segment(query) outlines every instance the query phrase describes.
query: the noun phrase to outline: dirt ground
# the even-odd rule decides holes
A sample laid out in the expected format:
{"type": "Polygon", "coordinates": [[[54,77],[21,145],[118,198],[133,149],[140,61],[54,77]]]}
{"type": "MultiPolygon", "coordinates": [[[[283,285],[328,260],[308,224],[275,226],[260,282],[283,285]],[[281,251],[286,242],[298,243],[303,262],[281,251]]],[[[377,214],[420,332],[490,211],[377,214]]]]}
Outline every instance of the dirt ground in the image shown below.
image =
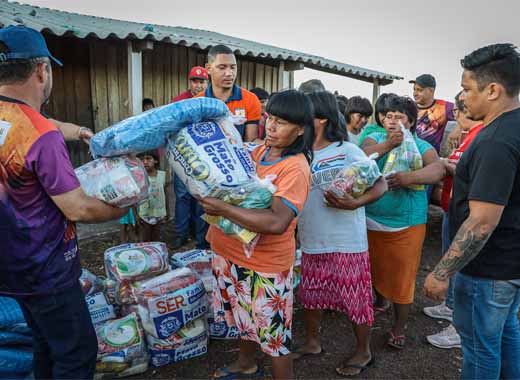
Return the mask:
{"type": "MultiPolygon", "coordinates": [[[[422,313],[423,307],[434,305],[431,301],[425,298],[421,291],[424,278],[440,258],[440,239],[441,215],[437,208],[430,210],[427,236],[423,250],[422,259],[417,281],[417,290],[408,326],[406,348],[401,351],[396,351],[386,346],[385,337],[391,325],[391,314],[377,317],[372,330],[372,350],[376,361],[374,367],[360,375],[359,379],[459,379],[462,355],[459,349],[443,350],[432,347],[426,341],[425,336],[439,331],[447,326],[447,322],[433,320],[422,313]]],[[[354,349],[354,337],[350,324],[345,316],[340,313],[328,312],[325,316],[322,330],[324,354],[317,357],[303,359],[295,363],[295,376],[299,379],[330,379],[339,378],[333,369],[354,349]]],[[[207,379],[215,369],[232,361],[236,357],[237,345],[235,341],[217,341],[211,340],[208,355],[173,364],[162,368],[153,369],[135,378],[158,379],[207,379]]],[[[103,250],[119,243],[118,236],[114,234],[106,237],[80,242],[80,246],[83,266],[97,274],[103,274],[103,250]]],[[[302,342],[304,332],[301,306],[296,302],[293,329],[293,338],[296,346],[302,342]]],[[[173,229],[170,225],[163,232],[163,241],[169,243],[173,242],[173,229]]],[[[258,364],[264,368],[265,373],[269,374],[269,361],[263,359],[258,352],[258,364]]],[[[185,249],[190,249],[192,245],[187,245],[185,249]]]]}

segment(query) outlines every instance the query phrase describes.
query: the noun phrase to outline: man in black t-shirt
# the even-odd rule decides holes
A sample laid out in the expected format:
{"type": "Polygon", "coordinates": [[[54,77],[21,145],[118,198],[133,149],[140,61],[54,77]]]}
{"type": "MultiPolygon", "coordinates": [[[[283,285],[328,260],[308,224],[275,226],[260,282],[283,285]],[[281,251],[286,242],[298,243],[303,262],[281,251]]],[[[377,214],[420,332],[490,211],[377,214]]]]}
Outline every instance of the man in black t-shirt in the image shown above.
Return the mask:
{"type": "Polygon", "coordinates": [[[520,168],[520,55],[512,44],[496,44],[476,50],[463,59],[462,96],[468,118],[475,120],[483,120],[484,127],[461,157],[454,176],[453,193],[449,214],[452,244],[439,263],[426,279],[424,287],[426,295],[433,299],[443,299],[448,285],[448,279],[459,271],[455,278],[454,324],[461,337],[463,356],[462,379],[520,379],[520,329],[517,315],[520,303],[520,176],[516,174],[520,168]]]}

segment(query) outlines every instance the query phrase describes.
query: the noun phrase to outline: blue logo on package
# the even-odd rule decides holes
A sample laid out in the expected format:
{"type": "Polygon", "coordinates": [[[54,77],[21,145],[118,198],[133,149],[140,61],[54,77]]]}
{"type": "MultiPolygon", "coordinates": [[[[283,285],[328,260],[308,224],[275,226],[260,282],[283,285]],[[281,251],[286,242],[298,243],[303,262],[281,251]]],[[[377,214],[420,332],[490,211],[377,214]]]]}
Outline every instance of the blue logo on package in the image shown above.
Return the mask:
{"type": "Polygon", "coordinates": [[[223,134],[219,125],[214,122],[208,121],[209,122],[204,122],[192,124],[187,127],[187,131],[197,145],[201,145],[209,142],[221,140],[225,138],[224,134],[223,134]]]}
{"type": "Polygon", "coordinates": [[[173,312],[161,317],[154,318],[154,323],[160,339],[166,339],[186,324],[183,317],[183,310],[178,310],[180,311],[173,312]]]}
{"type": "Polygon", "coordinates": [[[169,349],[167,352],[166,350],[164,354],[157,350],[150,350],[151,355],[152,353],[151,364],[155,367],[159,367],[167,365],[171,363],[175,362],[175,351],[171,352],[169,349]]]}

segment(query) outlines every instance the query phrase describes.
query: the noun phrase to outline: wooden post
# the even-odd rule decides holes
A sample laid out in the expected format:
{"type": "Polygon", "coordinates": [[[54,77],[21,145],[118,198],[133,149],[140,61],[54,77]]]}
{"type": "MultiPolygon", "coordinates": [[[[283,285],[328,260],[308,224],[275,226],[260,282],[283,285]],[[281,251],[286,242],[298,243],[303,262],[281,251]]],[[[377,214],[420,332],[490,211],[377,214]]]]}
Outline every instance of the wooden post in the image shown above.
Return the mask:
{"type": "Polygon", "coordinates": [[[285,65],[284,61],[280,61],[278,69],[277,87],[276,91],[280,91],[280,90],[284,89],[284,79],[285,65]]]}
{"type": "Polygon", "coordinates": [[[378,79],[374,79],[373,85],[372,104],[374,110],[371,118],[370,123],[375,123],[375,104],[379,96],[380,90],[379,80],[378,79]]]}
{"type": "Polygon", "coordinates": [[[142,112],[143,88],[142,63],[142,51],[135,52],[131,41],[128,41],[127,49],[128,55],[128,79],[129,101],[129,111],[132,116],[142,112]]]}

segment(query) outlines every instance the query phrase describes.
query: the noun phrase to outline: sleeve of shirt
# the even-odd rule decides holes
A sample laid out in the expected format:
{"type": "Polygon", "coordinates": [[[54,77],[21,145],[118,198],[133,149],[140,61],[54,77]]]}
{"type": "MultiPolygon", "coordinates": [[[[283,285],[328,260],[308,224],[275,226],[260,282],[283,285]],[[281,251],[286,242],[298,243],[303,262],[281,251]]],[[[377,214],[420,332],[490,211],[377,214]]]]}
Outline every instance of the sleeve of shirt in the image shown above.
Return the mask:
{"type": "Polygon", "coordinates": [[[431,144],[424,140],[419,138],[417,138],[415,139],[420,155],[421,153],[421,156],[428,151],[435,148],[431,145],[431,144]]]}
{"type": "Polygon", "coordinates": [[[73,190],[79,187],[80,185],[69,157],[68,151],[61,133],[56,131],[46,133],[39,138],[31,148],[28,154],[27,159],[34,173],[38,178],[41,185],[49,196],[56,196],[73,190]]]}
{"type": "Polygon", "coordinates": [[[249,99],[248,106],[247,104],[248,109],[246,111],[247,119],[246,124],[258,124],[261,118],[261,105],[257,97],[252,95],[249,99]]]}
{"type": "Polygon", "coordinates": [[[483,141],[473,152],[469,165],[470,185],[468,199],[473,200],[491,203],[504,206],[508,203],[514,184],[518,168],[518,155],[514,149],[506,143],[494,141],[483,141]]]}
{"type": "Polygon", "coordinates": [[[279,175],[277,183],[277,189],[273,196],[281,198],[282,202],[294,212],[297,217],[302,210],[307,198],[310,186],[310,170],[305,171],[297,165],[291,165],[279,175]]]}

